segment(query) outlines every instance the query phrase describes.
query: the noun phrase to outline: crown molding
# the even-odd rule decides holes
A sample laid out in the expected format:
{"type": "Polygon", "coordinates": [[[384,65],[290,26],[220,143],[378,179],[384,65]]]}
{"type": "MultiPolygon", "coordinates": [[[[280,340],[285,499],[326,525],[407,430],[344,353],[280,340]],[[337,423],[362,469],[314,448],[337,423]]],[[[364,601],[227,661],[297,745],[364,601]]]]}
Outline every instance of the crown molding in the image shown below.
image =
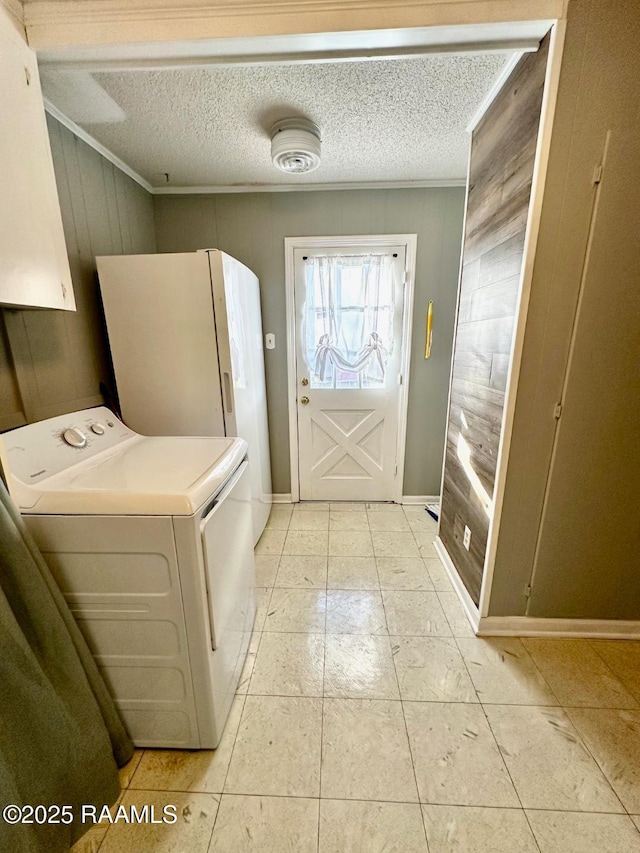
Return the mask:
{"type": "Polygon", "coordinates": [[[43,98],[45,110],[54,118],[69,130],[76,136],[100,154],[124,173],[136,182],[152,195],[154,193],[154,189],[150,183],[116,155],[104,146],[82,128],[70,119],[56,107],[47,98],[43,98]]]}
{"type": "Polygon", "coordinates": [[[563,16],[567,0],[227,0],[219,3],[214,0],[91,0],[30,0],[25,6],[25,22],[31,46],[38,49],[84,45],[161,42],[308,33],[332,33],[362,30],[364,20],[368,30],[468,25],[555,19],[563,16]]]}
{"type": "Polygon", "coordinates": [[[440,180],[348,182],[301,184],[263,184],[229,185],[173,186],[166,186],[154,187],[152,191],[154,195],[185,195],[255,193],[327,191],[362,190],[371,190],[462,187],[466,186],[466,179],[444,179],[440,180]]]}

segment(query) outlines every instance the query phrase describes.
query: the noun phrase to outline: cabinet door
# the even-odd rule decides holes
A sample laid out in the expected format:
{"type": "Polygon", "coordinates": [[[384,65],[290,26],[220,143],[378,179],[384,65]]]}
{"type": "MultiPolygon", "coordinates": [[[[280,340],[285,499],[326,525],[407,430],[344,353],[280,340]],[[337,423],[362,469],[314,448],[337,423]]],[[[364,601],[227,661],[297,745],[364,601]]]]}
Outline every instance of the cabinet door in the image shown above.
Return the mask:
{"type": "Polygon", "coordinates": [[[4,10],[0,9],[0,183],[2,190],[0,197],[0,304],[8,306],[42,307],[76,310],[60,212],[35,53],[30,50],[4,10]]]}

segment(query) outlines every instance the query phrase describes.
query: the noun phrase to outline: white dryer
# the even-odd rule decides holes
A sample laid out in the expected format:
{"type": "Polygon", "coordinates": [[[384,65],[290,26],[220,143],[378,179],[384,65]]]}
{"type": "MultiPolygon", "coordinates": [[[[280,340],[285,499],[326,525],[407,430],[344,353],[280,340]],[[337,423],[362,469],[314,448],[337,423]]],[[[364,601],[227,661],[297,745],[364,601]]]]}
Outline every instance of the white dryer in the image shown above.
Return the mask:
{"type": "Polygon", "coordinates": [[[239,438],[209,437],[142,437],[126,427],[107,408],[99,407],[43,421],[0,435],[0,457],[11,494],[55,576],[109,686],[134,743],[140,747],[215,748],[219,742],[243,666],[253,625],[255,577],[250,486],[246,442],[239,438]]]}

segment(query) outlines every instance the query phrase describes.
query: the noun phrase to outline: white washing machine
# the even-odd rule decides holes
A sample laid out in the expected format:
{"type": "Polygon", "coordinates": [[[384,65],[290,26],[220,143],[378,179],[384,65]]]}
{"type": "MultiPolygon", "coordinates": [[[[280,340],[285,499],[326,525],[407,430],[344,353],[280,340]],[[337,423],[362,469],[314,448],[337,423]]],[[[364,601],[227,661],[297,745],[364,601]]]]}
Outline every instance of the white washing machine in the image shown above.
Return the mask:
{"type": "Polygon", "coordinates": [[[148,747],[215,748],[219,742],[244,663],[254,619],[255,574],[253,551],[251,497],[246,442],[239,438],[209,437],[143,437],[131,431],[104,406],[42,421],[0,435],[0,457],[11,494],[51,568],[111,690],[135,745],[148,747]]]}

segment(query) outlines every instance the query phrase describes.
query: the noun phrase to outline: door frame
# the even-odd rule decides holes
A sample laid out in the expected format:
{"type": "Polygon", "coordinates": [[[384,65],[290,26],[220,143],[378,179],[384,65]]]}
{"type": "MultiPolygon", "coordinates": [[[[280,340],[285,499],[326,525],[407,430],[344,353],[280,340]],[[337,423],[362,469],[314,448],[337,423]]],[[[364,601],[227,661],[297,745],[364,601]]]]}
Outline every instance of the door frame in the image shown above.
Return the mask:
{"type": "Polygon", "coordinates": [[[376,247],[406,245],[406,255],[402,331],[402,348],[400,366],[402,381],[399,386],[398,405],[398,432],[396,442],[396,456],[398,471],[392,500],[397,503],[402,501],[406,443],[408,396],[410,376],[411,349],[417,245],[417,234],[371,234],[365,235],[316,236],[308,237],[285,237],[285,290],[286,312],[288,404],[291,481],[291,501],[298,503],[300,499],[296,364],[296,331],[294,250],[307,247],[347,248],[354,245],[376,247]]]}

